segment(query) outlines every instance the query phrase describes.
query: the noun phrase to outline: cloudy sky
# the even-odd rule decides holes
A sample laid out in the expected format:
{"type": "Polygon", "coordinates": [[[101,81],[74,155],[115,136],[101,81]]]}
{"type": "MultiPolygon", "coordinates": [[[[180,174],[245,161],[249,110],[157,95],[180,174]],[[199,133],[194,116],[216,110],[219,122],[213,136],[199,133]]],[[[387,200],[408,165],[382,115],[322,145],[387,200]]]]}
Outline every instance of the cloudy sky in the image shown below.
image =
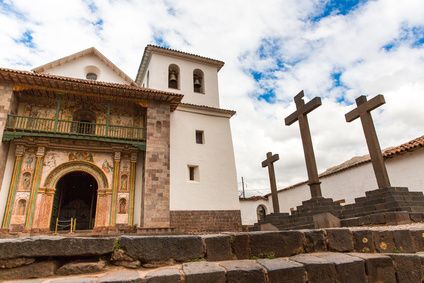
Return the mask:
{"type": "Polygon", "coordinates": [[[359,120],[346,124],[344,114],[353,108],[355,97],[364,94],[371,97],[377,94],[384,94],[387,104],[373,112],[382,147],[397,145],[424,134],[424,0],[345,1],[281,0],[231,0],[196,1],[186,0],[114,1],[76,0],[58,1],[0,0],[0,66],[26,70],[92,46],[97,48],[134,79],[146,44],[151,43],[222,60],[227,63],[219,73],[221,104],[223,108],[237,110],[237,115],[231,119],[238,177],[244,176],[250,194],[268,193],[267,171],[259,166],[268,150],[280,154],[276,175],[280,188],[306,179],[306,173],[297,123],[289,127],[284,126],[283,119],[295,109],[291,98],[303,89],[307,100],[316,96],[322,96],[323,105],[311,113],[309,117],[319,172],[355,156],[366,154],[366,146],[359,120]]]}

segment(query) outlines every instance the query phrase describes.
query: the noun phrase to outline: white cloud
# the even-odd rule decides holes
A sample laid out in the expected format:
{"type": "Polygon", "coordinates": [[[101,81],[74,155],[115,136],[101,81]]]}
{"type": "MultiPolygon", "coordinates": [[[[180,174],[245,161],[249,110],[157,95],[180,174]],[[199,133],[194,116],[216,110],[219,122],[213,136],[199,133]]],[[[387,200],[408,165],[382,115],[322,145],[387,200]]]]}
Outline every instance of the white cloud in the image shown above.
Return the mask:
{"type": "Polygon", "coordinates": [[[275,0],[263,1],[153,1],[62,1],[46,0],[34,2],[18,0],[4,2],[21,14],[17,15],[0,7],[0,66],[20,69],[33,67],[94,45],[131,76],[135,76],[145,45],[152,42],[155,36],[160,36],[173,48],[227,61],[219,75],[222,107],[234,109],[239,113],[232,120],[233,137],[239,178],[244,175],[249,188],[264,192],[268,186],[267,171],[259,166],[268,150],[280,154],[277,170],[278,183],[282,186],[306,179],[306,173],[297,123],[289,127],[284,126],[283,118],[295,110],[291,98],[303,88],[308,99],[318,95],[323,97],[323,105],[309,116],[318,167],[322,170],[355,155],[366,153],[366,147],[359,121],[345,123],[344,114],[354,107],[338,103],[336,99],[343,95],[348,102],[353,102],[355,97],[361,94],[375,95],[381,93],[385,95],[387,104],[373,113],[383,148],[422,135],[424,95],[424,46],[412,48],[410,38],[398,41],[396,46],[388,52],[381,47],[400,38],[405,29],[416,26],[424,27],[424,3],[419,0],[411,0],[406,4],[395,0],[367,2],[347,15],[332,15],[315,22],[309,20],[322,6],[322,1],[279,1],[275,0]],[[272,105],[253,97],[261,91],[248,70],[269,72],[276,65],[276,58],[259,58],[258,49],[265,39],[274,39],[278,46],[272,53],[286,64],[284,70],[274,70],[269,80],[262,85],[274,88],[277,102],[272,105]],[[36,49],[30,49],[15,41],[27,30],[31,31],[36,49]],[[341,86],[336,87],[331,75],[335,71],[341,72],[340,80],[341,86]],[[93,3],[97,9],[90,9],[89,3],[93,3]],[[94,24],[101,19],[101,28],[94,24]]]}

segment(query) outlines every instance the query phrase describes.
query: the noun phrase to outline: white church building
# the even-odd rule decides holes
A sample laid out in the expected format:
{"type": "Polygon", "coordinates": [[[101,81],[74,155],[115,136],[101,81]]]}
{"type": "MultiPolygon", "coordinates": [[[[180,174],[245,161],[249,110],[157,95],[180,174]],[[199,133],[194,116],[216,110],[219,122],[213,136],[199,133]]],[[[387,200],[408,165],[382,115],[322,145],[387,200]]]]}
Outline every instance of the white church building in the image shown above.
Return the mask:
{"type": "Polygon", "coordinates": [[[135,81],[94,48],[90,48],[27,71],[0,68],[0,222],[2,232],[31,232],[48,233],[72,220],[77,230],[109,231],[121,230],[194,232],[237,231],[241,229],[240,205],[238,199],[236,172],[230,122],[235,111],[219,108],[218,72],[225,64],[221,61],[149,44],[145,49],[135,81]]]}
{"type": "MultiPolygon", "coordinates": [[[[355,157],[329,169],[320,174],[321,188],[323,197],[330,198],[338,202],[342,205],[352,203],[359,197],[365,196],[365,192],[377,189],[378,188],[369,155],[355,157]]],[[[397,146],[391,147],[382,151],[391,183],[393,187],[408,187],[410,191],[419,191],[424,192],[424,179],[423,175],[424,167],[424,136],[422,136],[397,146]]],[[[240,198],[240,202],[243,225],[252,225],[258,221],[264,213],[268,214],[273,212],[272,199],[270,193],[263,196],[256,196],[245,198],[240,198]]],[[[280,212],[289,212],[303,203],[301,202],[310,198],[310,194],[309,187],[306,181],[287,187],[278,190],[278,197],[280,208],[280,212]]]]}

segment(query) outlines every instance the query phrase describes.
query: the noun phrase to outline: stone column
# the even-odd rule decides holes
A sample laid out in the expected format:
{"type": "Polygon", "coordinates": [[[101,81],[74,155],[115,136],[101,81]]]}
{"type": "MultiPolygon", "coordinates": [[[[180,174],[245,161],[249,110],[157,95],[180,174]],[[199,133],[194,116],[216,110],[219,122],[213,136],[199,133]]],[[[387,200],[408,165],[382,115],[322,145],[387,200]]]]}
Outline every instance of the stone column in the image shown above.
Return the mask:
{"type": "Polygon", "coordinates": [[[2,228],[6,229],[9,228],[10,221],[12,213],[17,187],[18,186],[21,173],[22,163],[24,153],[25,149],[23,145],[17,145],[15,153],[15,161],[13,170],[12,177],[9,189],[7,201],[3,219],[2,228]]]}
{"type": "Polygon", "coordinates": [[[114,157],[113,177],[112,194],[112,198],[110,214],[110,226],[115,226],[116,224],[116,217],[118,201],[117,200],[119,186],[120,172],[120,167],[121,153],[119,152],[115,152],[114,157]]]}
{"type": "Polygon", "coordinates": [[[136,171],[137,153],[136,152],[132,153],[131,152],[130,162],[130,166],[129,187],[129,203],[128,220],[128,224],[129,226],[133,225],[134,221],[134,204],[135,184],[136,171]]]}
{"type": "Polygon", "coordinates": [[[43,165],[43,161],[45,153],[45,147],[38,147],[37,149],[36,158],[35,169],[34,167],[33,177],[30,195],[24,228],[27,229],[31,229],[32,227],[37,197],[38,193],[38,189],[40,184],[42,169],[43,165]]]}
{"type": "Polygon", "coordinates": [[[147,133],[146,140],[146,146],[144,174],[144,190],[142,194],[142,214],[141,225],[145,228],[168,228],[170,225],[170,213],[169,209],[170,189],[170,166],[169,162],[170,154],[170,105],[162,102],[150,101],[147,109],[146,126],[147,133]]]}

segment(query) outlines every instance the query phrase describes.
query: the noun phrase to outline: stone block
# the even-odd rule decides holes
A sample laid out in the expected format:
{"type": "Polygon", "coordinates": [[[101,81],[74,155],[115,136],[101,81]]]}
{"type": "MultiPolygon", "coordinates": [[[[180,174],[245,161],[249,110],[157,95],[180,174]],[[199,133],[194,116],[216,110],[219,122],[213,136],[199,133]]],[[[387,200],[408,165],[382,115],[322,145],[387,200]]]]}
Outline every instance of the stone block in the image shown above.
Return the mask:
{"type": "Polygon", "coordinates": [[[35,260],[34,258],[29,258],[19,257],[21,258],[7,259],[0,259],[0,269],[9,268],[13,268],[21,266],[26,265],[32,264],[35,260]]]}
{"type": "Polygon", "coordinates": [[[318,257],[313,254],[300,254],[289,258],[291,260],[303,264],[307,272],[307,278],[308,282],[331,283],[337,282],[337,274],[336,269],[334,264],[322,258],[318,257]]]}
{"type": "Polygon", "coordinates": [[[206,254],[206,259],[209,261],[232,260],[231,243],[230,244],[231,237],[228,235],[208,235],[202,237],[205,246],[206,254]]]}
{"type": "Polygon", "coordinates": [[[350,255],[361,258],[365,260],[366,274],[367,272],[368,282],[374,282],[395,283],[396,279],[394,267],[391,258],[388,256],[380,254],[356,253],[350,253],[350,255]]]}
{"type": "Polygon", "coordinates": [[[396,250],[396,246],[394,242],[393,231],[373,231],[373,240],[375,248],[378,252],[382,253],[386,253],[395,252],[396,250]]]}
{"type": "Polygon", "coordinates": [[[16,238],[0,239],[0,259],[23,257],[66,256],[90,256],[107,254],[112,252],[114,246],[115,238],[75,237],[71,238],[67,237],[38,236],[40,237],[16,238]]]}
{"type": "Polygon", "coordinates": [[[412,222],[409,216],[409,212],[403,211],[396,211],[394,212],[387,212],[385,213],[386,219],[386,224],[390,225],[394,225],[407,224],[412,223],[412,222]]]}
{"type": "Polygon", "coordinates": [[[121,247],[126,250],[127,254],[133,258],[140,260],[142,263],[146,263],[154,261],[166,261],[170,259],[178,261],[188,261],[196,259],[204,258],[203,244],[201,238],[197,236],[122,236],[120,240],[121,247]]]}
{"type": "Polygon", "coordinates": [[[112,271],[107,273],[101,277],[96,281],[99,283],[142,283],[143,281],[140,276],[139,272],[130,270],[120,270],[118,271],[112,271]]]}
{"type": "Polygon", "coordinates": [[[410,213],[410,218],[412,222],[423,222],[423,214],[421,213],[410,213]]]}
{"type": "Polygon", "coordinates": [[[354,242],[354,249],[356,252],[371,253],[375,252],[375,248],[373,239],[373,235],[372,231],[368,230],[356,230],[352,231],[354,242]]]}
{"type": "Polygon", "coordinates": [[[263,223],[265,224],[260,224],[260,230],[263,231],[279,231],[279,229],[277,227],[270,223],[263,223]]]}
{"type": "Polygon", "coordinates": [[[374,225],[383,224],[387,223],[386,222],[386,220],[385,213],[374,213],[369,216],[370,218],[370,223],[374,225]]]}
{"type": "Polygon", "coordinates": [[[260,259],[256,261],[263,266],[266,270],[268,275],[268,279],[270,283],[286,282],[298,283],[302,283],[306,282],[306,271],[302,264],[292,261],[286,258],[278,258],[274,259],[260,259]]]}
{"type": "Polygon", "coordinates": [[[70,275],[77,274],[92,273],[101,271],[106,265],[105,261],[99,260],[101,261],[78,261],[67,263],[60,267],[56,272],[57,274],[62,275],[70,275]]]}
{"type": "Polygon", "coordinates": [[[386,254],[392,258],[396,274],[397,282],[400,283],[421,282],[423,276],[421,268],[421,260],[419,256],[411,254],[386,254]]]}
{"type": "Polygon", "coordinates": [[[332,228],[341,227],[340,219],[332,214],[328,212],[323,212],[325,213],[321,213],[313,215],[313,218],[314,226],[316,229],[325,228],[332,228]]]}
{"type": "Polygon", "coordinates": [[[183,276],[178,268],[174,267],[163,267],[165,268],[160,268],[147,273],[145,277],[144,278],[144,282],[147,283],[173,283],[184,282],[184,280],[183,276]]]}
{"type": "Polygon", "coordinates": [[[267,258],[268,257],[282,257],[294,255],[304,251],[305,238],[302,232],[296,231],[281,231],[279,232],[254,232],[249,234],[250,254],[251,257],[267,258]]]}
{"type": "Polygon", "coordinates": [[[249,236],[248,233],[233,233],[229,235],[231,236],[231,238],[230,242],[233,255],[238,259],[248,259],[250,254],[249,240],[249,236]]]}
{"type": "Polygon", "coordinates": [[[409,230],[394,230],[393,233],[394,240],[396,247],[396,251],[398,251],[402,253],[412,253],[417,252],[414,241],[411,234],[409,230]]]}
{"type": "Polygon", "coordinates": [[[251,260],[239,260],[235,261],[223,261],[218,264],[223,267],[226,271],[226,282],[231,283],[241,282],[246,283],[259,283],[266,282],[265,274],[262,266],[255,261],[251,260]]]}
{"type": "Polygon", "coordinates": [[[322,258],[329,262],[333,263],[335,266],[338,278],[337,282],[350,283],[358,283],[362,282],[366,283],[367,279],[365,271],[365,267],[364,260],[360,258],[340,253],[317,253],[313,255],[322,258]]]}
{"type": "Polygon", "coordinates": [[[311,253],[312,252],[318,252],[327,251],[326,236],[325,230],[304,230],[303,232],[305,236],[305,244],[304,249],[305,247],[305,252],[311,253]]]}
{"type": "Polygon", "coordinates": [[[354,249],[352,232],[348,229],[326,229],[327,239],[328,250],[333,251],[342,252],[346,252],[353,251],[354,249]]]}
{"type": "Polygon", "coordinates": [[[416,251],[424,251],[424,230],[422,229],[411,229],[410,232],[414,242],[414,244],[416,251]]]}
{"type": "Polygon", "coordinates": [[[209,282],[224,283],[226,279],[225,274],[225,269],[216,263],[208,262],[193,262],[191,263],[184,263],[182,267],[183,271],[185,275],[185,283],[209,282]]]}
{"type": "Polygon", "coordinates": [[[49,280],[48,282],[51,283],[97,283],[97,282],[96,278],[88,277],[84,277],[80,276],[76,277],[75,276],[73,277],[65,277],[54,279],[49,280]]]}
{"type": "Polygon", "coordinates": [[[46,261],[36,262],[32,264],[8,269],[0,269],[0,280],[8,280],[23,279],[36,278],[53,276],[57,270],[58,264],[56,261],[50,261],[46,261]]]}

